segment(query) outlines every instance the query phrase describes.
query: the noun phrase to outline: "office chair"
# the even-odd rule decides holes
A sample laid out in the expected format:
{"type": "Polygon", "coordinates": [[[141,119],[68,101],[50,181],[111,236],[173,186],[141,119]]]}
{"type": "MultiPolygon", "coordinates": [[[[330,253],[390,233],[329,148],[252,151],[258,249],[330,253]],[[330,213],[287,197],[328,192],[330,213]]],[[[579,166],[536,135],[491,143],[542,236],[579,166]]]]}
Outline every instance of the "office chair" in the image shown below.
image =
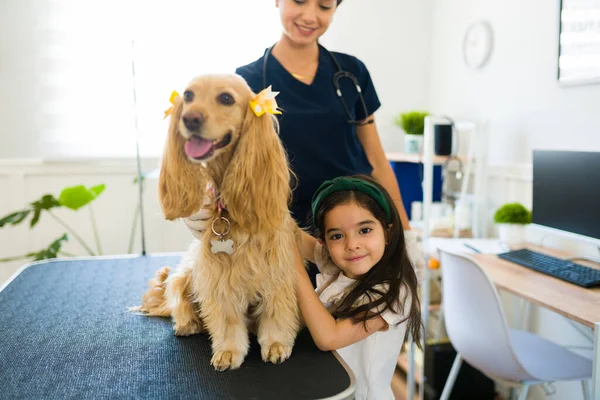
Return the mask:
{"type": "Polygon", "coordinates": [[[501,305],[497,290],[484,270],[469,258],[446,252],[440,250],[443,292],[443,307],[447,333],[457,353],[456,357],[442,393],[441,400],[448,400],[463,360],[493,379],[510,386],[520,388],[519,400],[525,400],[530,386],[541,383],[555,381],[581,380],[584,399],[591,399],[590,382],[592,375],[592,362],[558,345],[526,331],[509,329],[501,305]]]}

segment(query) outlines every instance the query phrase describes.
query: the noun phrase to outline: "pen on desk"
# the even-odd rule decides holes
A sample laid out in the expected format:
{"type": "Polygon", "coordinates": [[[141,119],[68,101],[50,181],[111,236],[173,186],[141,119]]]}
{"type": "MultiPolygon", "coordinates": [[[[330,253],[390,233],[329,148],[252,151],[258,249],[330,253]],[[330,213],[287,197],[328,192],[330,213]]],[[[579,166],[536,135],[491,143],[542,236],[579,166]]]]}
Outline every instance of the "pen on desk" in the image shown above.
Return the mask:
{"type": "Polygon", "coordinates": [[[467,243],[464,243],[464,246],[472,250],[477,253],[481,253],[482,252],[478,249],[474,247],[467,243]]]}

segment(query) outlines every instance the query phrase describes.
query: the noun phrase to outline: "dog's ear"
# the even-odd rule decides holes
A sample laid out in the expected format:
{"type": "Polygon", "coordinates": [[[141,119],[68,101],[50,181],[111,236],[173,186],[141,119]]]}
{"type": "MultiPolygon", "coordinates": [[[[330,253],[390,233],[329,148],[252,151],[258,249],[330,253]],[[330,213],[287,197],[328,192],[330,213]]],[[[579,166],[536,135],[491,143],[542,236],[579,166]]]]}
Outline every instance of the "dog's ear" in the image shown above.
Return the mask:
{"type": "Polygon", "coordinates": [[[243,125],[234,155],[225,173],[221,190],[221,195],[229,213],[236,222],[244,229],[252,233],[256,233],[265,229],[271,230],[282,228],[285,217],[288,213],[288,203],[291,195],[290,184],[290,173],[285,152],[275,127],[278,121],[269,114],[264,114],[258,118],[248,106],[243,125]]]}
{"type": "Polygon", "coordinates": [[[190,162],[184,152],[185,138],[179,133],[179,123],[183,107],[181,99],[177,99],[173,107],[167,139],[163,154],[159,180],[159,197],[165,219],[170,220],[191,216],[201,208],[206,186],[206,172],[203,166],[190,162]]]}

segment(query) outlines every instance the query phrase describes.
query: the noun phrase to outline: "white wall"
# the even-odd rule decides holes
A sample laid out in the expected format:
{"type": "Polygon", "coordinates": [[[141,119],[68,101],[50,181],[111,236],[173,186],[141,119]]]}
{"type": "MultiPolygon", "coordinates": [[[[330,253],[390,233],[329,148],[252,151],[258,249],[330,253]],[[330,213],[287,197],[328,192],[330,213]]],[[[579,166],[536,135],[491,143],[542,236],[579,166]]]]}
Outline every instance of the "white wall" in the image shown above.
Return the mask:
{"type": "Polygon", "coordinates": [[[363,61],[369,69],[382,104],[381,108],[376,114],[376,120],[384,148],[388,151],[402,151],[403,139],[403,132],[393,124],[393,117],[401,112],[417,109],[425,109],[429,108],[431,57],[431,0],[345,0],[340,6],[330,29],[321,42],[330,49],[355,55],[363,61]]]}
{"type": "Polygon", "coordinates": [[[556,81],[558,41],[559,0],[498,0],[488,1],[466,0],[435,0],[433,8],[433,31],[431,89],[431,108],[437,112],[490,120],[489,160],[491,164],[525,163],[531,162],[531,148],[600,151],[600,85],[561,87],[556,81]],[[481,19],[489,20],[494,32],[494,50],[488,64],[480,70],[469,70],[462,61],[462,44],[464,33],[470,24],[481,19]]]}

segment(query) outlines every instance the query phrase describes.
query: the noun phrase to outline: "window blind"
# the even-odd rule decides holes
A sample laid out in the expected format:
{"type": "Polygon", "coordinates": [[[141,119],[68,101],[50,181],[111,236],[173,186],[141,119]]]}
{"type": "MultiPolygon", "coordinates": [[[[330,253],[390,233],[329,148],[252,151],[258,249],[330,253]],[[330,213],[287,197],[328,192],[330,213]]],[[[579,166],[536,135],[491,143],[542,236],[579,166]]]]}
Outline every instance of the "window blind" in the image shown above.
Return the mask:
{"type": "Polygon", "coordinates": [[[135,155],[136,132],[134,122],[137,113],[141,155],[149,157],[160,156],[169,124],[163,118],[172,90],[182,92],[188,82],[198,74],[234,72],[235,68],[257,59],[281,35],[278,12],[271,0],[174,0],[168,1],[118,0],[46,0],[44,7],[38,7],[39,77],[37,96],[38,108],[36,123],[40,130],[40,149],[44,158],[108,158],[131,157],[135,155]],[[134,83],[137,95],[135,105],[133,93],[134,83]],[[132,72],[132,62],[135,66],[135,80],[132,72]]]}

